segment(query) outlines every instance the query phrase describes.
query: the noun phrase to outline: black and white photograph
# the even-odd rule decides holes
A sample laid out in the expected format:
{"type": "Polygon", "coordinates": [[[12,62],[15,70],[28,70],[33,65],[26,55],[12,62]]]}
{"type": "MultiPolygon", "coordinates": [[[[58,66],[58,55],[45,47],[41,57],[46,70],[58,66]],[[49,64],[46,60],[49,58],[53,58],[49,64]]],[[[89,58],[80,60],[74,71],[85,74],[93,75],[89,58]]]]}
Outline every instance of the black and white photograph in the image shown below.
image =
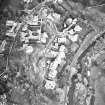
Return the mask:
{"type": "Polygon", "coordinates": [[[0,0],[0,105],[105,105],[105,0],[0,0]]]}

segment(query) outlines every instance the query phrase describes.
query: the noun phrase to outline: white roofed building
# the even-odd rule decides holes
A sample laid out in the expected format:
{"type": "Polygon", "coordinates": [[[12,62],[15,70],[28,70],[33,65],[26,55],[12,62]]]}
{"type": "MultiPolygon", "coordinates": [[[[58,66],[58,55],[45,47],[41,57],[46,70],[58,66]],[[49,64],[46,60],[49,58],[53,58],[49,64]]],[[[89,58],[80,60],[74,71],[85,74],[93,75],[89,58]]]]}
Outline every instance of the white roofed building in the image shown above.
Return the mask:
{"type": "Polygon", "coordinates": [[[49,79],[54,79],[55,78],[57,74],[57,70],[50,70],[49,75],[48,74],[49,79]]]}
{"type": "Polygon", "coordinates": [[[54,81],[46,80],[45,88],[48,89],[54,89],[56,86],[56,82],[54,81]]]}
{"type": "Polygon", "coordinates": [[[79,32],[83,29],[78,25],[77,24],[74,28],[74,30],[77,32],[79,32]]]}

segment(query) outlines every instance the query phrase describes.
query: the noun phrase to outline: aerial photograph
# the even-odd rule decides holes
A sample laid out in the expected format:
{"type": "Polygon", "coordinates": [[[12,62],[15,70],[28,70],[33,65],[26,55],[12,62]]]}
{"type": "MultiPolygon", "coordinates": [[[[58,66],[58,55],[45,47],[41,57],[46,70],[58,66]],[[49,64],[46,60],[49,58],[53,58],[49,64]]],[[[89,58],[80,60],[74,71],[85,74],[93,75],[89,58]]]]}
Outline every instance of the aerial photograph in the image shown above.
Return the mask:
{"type": "Polygon", "coordinates": [[[105,0],[0,0],[0,105],[105,105],[105,0]]]}

